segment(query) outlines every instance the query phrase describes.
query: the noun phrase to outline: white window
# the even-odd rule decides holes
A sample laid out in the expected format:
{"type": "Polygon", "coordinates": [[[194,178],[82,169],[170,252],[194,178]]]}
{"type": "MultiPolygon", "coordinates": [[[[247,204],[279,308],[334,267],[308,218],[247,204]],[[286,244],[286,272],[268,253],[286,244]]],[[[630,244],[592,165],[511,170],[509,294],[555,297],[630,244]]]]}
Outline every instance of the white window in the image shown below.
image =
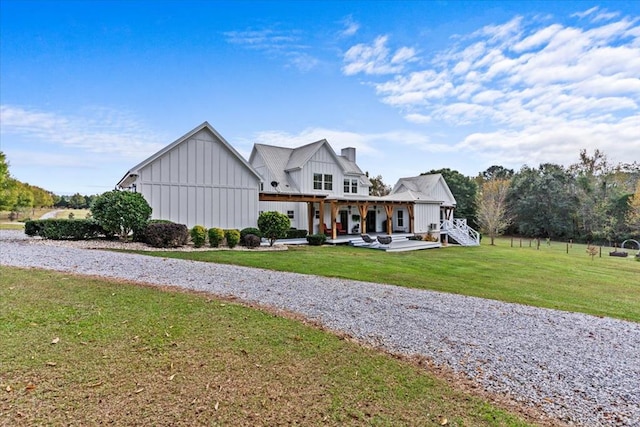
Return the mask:
{"type": "Polygon", "coordinates": [[[314,179],[313,186],[314,190],[322,190],[322,183],[323,176],[322,174],[314,173],[314,179]]]}
{"type": "Polygon", "coordinates": [[[402,210],[398,210],[397,213],[397,226],[400,227],[404,227],[404,213],[402,210]]]}
{"type": "Polygon", "coordinates": [[[319,210],[315,210],[315,219],[319,219],[320,217],[320,212],[319,210]]]}
{"type": "Polygon", "coordinates": [[[324,189],[327,190],[333,190],[333,178],[331,174],[325,174],[324,177],[324,189]]]}
{"type": "Polygon", "coordinates": [[[288,210],[287,212],[287,216],[291,219],[294,219],[294,211],[292,210],[288,210]]]}
{"type": "Polygon", "coordinates": [[[344,179],[343,184],[344,189],[344,193],[351,193],[355,194],[359,191],[357,191],[358,187],[358,180],[356,179],[344,179]]]}

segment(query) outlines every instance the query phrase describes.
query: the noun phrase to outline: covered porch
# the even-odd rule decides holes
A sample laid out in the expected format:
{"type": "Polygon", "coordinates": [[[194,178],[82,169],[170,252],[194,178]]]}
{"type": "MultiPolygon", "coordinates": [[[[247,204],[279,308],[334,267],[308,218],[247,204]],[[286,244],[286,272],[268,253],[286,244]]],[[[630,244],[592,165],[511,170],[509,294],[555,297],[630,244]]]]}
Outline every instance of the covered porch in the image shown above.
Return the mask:
{"type": "Polygon", "coordinates": [[[352,236],[367,233],[377,233],[382,232],[390,235],[395,232],[401,232],[413,234],[415,221],[414,214],[414,202],[389,200],[374,197],[358,198],[335,198],[321,195],[288,194],[280,193],[260,193],[259,201],[307,203],[307,225],[310,234],[318,233],[327,235],[328,243],[338,242],[342,236],[352,236]],[[402,223],[401,227],[398,226],[398,221],[402,223]],[[396,221],[394,222],[394,211],[396,221]]]}

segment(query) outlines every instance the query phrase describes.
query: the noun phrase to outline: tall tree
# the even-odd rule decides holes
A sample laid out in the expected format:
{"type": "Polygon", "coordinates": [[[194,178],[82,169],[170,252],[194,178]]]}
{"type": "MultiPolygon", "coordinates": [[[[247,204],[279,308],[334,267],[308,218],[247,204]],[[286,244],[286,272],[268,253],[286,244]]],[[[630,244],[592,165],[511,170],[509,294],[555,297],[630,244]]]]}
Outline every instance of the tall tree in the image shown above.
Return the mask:
{"type": "Polygon", "coordinates": [[[491,179],[483,183],[477,195],[476,202],[477,207],[476,212],[477,221],[481,231],[489,236],[491,240],[491,245],[494,245],[494,241],[495,237],[501,235],[506,228],[511,224],[511,218],[507,212],[507,199],[510,181],[505,179],[491,179]]]}
{"type": "Polygon", "coordinates": [[[474,179],[466,176],[455,170],[444,168],[445,169],[432,170],[421,175],[430,174],[442,174],[457,202],[455,213],[456,217],[462,218],[466,218],[472,227],[477,226],[475,219],[476,215],[476,194],[478,190],[478,185],[474,179]]]}
{"type": "Polygon", "coordinates": [[[369,191],[369,195],[374,196],[383,196],[388,195],[391,191],[391,186],[385,184],[381,175],[378,175],[374,177],[370,177],[368,172],[365,172],[366,176],[368,177],[371,184],[369,191]]]}
{"type": "Polygon", "coordinates": [[[562,166],[553,164],[542,164],[536,169],[525,166],[512,178],[508,199],[509,208],[514,215],[514,220],[517,225],[517,231],[525,235],[535,237],[573,237],[574,233],[573,221],[577,205],[575,196],[573,192],[574,181],[572,175],[565,170],[562,166]]]}
{"type": "Polygon", "coordinates": [[[513,169],[508,169],[502,166],[497,165],[493,165],[485,170],[480,175],[484,181],[495,179],[508,180],[512,178],[515,173],[513,169]]]}
{"type": "Polygon", "coordinates": [[[637,182],[635,192],[631,198],[629,198],[628,205],[629,208],[626,217],[627,225],[629,226],[630,230],[632,236],[636,237],[640,236],[640,181],[637,182]]]}
{"type": "Polygon", "coordinates": [[[0,150],[0,211],[6,211],[11,209],[15,203],[17,195],[15,189],[15,180],[11,179],[9,171],[9,164],[4,153],[0,150]]]}

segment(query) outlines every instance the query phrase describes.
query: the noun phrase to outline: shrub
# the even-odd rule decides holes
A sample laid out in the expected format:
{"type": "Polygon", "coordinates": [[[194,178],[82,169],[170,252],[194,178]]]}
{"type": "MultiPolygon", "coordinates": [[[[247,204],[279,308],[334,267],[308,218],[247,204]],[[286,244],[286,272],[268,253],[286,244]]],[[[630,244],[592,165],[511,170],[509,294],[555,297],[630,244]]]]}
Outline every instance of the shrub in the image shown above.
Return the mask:
{"type": "Polygon", "coordinates": [[[260,246],[261,242],[261,238],[253,234],[247,234],[244,238],[244,245],[249,248],[255,248],[260,246]]]}
{"type": "Polygon", "coordinates": [[[234,248],[239,243],[240,239],[240,231],[239,231],[235,229],[227,229],[229,230],[224,230],[224,234],[227,244],[228,248],[234,248]]]}
{"type": "Polygon", "coordinates": [[[311,234],[313,235],[308,235],[307,234],[306,239],[309,244],[309,245],[316,246],[320,246],[325,243],[326,239],[326,235],[322,234],[311,234]]]}
{"type": "Polygon", "coordinates": [[[207,229],[203,226],[199,225],[195,225],[190,231],[190,236],[195,248],[201,248],[205,243],[207,235],[207,229]]]}
{"type": "Polygon", "coordinates": [[[26,235],[31,236],[38,236],[40,231],[42,227],[42,221],[44,220],[29,220],[24,223],[26,224],[25,225],[24,230],[26,235]]]}
{"type": "Polygon", "coordinates": [[[218,247],[225,237],[224,231],[222,229],[218,228],[211,228],[208,230],[208,234],[209,242],[211,247],[218,247]]]}
{"type": "Polygon", "coordinates": [[[288,239],[305,238],[308,234],[307,230],[300,230],[295,228],[291,228],[287,231],[286,238],[288,239]]]}
{"type": "Polygon", "coordinates": [[[153,247],[162,248],[179,247],[187,244],[189,236],[189,231],[186,225],[169,222],[170,223],[152,223],[147,225],[143,233],[145,238],[144,242],[153,247]]]}
{"type": "Polygon", "coordinates": [[[104,231],[94,220],[81,219],[77,220],[65,219],[47,219],[43,220],[26,221],[25,225],[25,234],[32,236],[39,236],[46,239],[57,240],[84,240],[94,238],[104,233],[104,231]]]}
{"type": "Polygon", "coordinates": [[[432,242],[436,242],[438,241],[438,237],[433,234],[431,232],[424,235],[423,240],[425,241],[432,242]]]}
{"type": "Polygon", "coordinates": [[[250,234],[257,236],[258,238],[262,238],[262,234],[258,228],[251,227],[243,228],[240,232],[240,243],[246,246],[245,237],[250,234]]]}
{"type": "Polygon", "coordinates": [[[269,240],[270,246],[274,244],[276,239],[286,237],[291,224],[288,216],[276,211],[267,211],[259,215],[258,222],[258,226],[263,236],[269,240]]]}
{"type": "Polygon", "coordinates": [[[91,206],[91,212],[94,219],[100,224],[107,234],[118,236],[121,238],[127,238],[132,232],[135,234],[140,232],[146,227],[151,215],[152,209],[141,194],[127,191],[121,191],[113,190],[102,194],[96,197],[91,206]]]}

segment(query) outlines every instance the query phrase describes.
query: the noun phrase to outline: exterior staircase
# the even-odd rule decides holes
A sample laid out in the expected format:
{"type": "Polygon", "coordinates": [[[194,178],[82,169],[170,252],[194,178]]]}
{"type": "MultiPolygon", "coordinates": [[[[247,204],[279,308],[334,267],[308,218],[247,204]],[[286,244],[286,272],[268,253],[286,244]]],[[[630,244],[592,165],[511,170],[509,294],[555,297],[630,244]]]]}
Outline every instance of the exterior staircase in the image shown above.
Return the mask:
{"type": "Polygon", "coordinates": [[[476,246],[480,245],[480,236],[477,231],[467,225],[467,219],[454,219],[452,220],[442,220],[440,226],[441,232],[445,233],[452,239],[462,246],[476,246]]]}

